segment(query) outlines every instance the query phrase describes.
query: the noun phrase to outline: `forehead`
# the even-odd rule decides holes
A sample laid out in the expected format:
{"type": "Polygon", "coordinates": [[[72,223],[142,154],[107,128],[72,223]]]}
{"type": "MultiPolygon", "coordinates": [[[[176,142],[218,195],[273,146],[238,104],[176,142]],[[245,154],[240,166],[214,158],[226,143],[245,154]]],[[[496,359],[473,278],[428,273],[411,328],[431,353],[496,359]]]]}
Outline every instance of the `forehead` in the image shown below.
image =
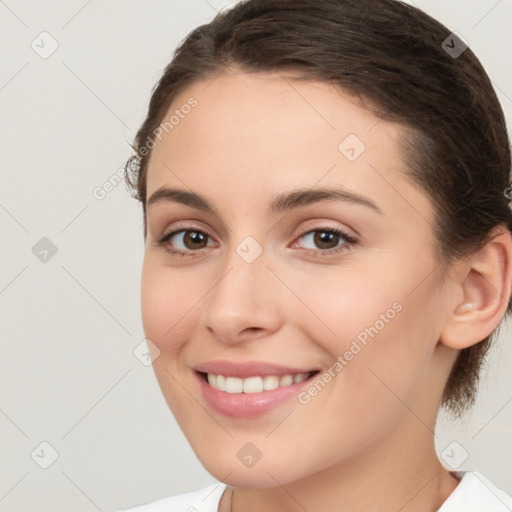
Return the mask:
{"type": "Polygon", "coordinates": [[[429,205],[425,195],[404,178],[405,165],[399,143],[404,127],[381,120],[360,106],[356,98],[327,83],[296,80],[290,75],[275,73],[251,73],[233,72],[193,83],[176,97],[164,118],[163,123],[173,118],[156,142],[148,170],[148,197],[161,186],[169,185],[191,188],[204,195],[214,191],[214,183],[223,182],[222,199],[238,199],[240,206],[246,205],[257,197],[287,190],[290,186],[341,185],[350,190],[375,197],[382,206],[410,208],[403,200],[398,204],[399,194],[429,210],[429,205]]]}
{"type": "MultiPolygon", "coordinates": [[[[215,146],[237,142],[237,147],[231,147],[231,152],[240,147],[247,150],[247,137],[262,143],[278,139],[297,145],[305,139],[324,138],[326,143],[318,149],[323,150],[330,148],[338,151],[338,143],[349,133],[356,135],[366,144],[385,137],[385,147],[401,133],[399,125],[378,126],[382,121],[360,106],[356,97],[345,92],[333,85],[324,82],[299,80],[290,75],[275,72],[259,73],[232,72],[195,82],[180,93],[174,100],[163,120],[162,125],[171,119],[173,126],[161,134],[166,139],[194,136],[204,144],[212,142],[215,146]],[[198,104],[192,110],[187,106],[192,100],[198,104]],[[189,112],[182,116],[180,110],[189,112]],[[175,114],[181,115],[179,121],[175,114]]],[[[305,149],[309,151],[315,148],[310,143],[305,149]]]]}

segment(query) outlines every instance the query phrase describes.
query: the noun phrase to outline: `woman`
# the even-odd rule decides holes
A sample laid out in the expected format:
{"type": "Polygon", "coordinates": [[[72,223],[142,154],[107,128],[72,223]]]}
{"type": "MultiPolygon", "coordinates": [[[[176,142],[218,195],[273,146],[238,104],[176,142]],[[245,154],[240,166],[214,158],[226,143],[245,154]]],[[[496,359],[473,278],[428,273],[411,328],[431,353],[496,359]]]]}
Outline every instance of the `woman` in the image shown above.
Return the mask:
{"type": "Polygon", "coordinates": [[[142,276],[142,319],[157,379],[167,402],[196,455],[220,484],[158,501],[132,510],[243,511],[512,511],[512,499],[479,472],[453,472],[438,459],[434,445],[435,420],[441,405],[459,417],[473,405],[481,363],[503,318],[512,311],[512,213],[510,207],[510,148],[503,114],[489,79],[476,57],[460,38],[419,10],[394,0],[247,0],[193,31],[181,44],[153,92],[147,117],[135,138],[135,154],[126,165],[127,177],[144,209],[146,247],[142,276]]]}

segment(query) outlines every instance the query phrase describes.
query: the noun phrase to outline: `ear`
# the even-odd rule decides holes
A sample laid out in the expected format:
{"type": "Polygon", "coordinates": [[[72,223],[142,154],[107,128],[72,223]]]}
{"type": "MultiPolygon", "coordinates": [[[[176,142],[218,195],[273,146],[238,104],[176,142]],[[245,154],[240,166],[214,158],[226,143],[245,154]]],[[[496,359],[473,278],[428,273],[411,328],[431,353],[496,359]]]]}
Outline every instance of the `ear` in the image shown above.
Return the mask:
{"type": "Polygon", "coordinates": [[[440,343],[454,349],[462,349],[472,346],[488,337],[498,325],[506,311],[512,288],[512,234],[506,229],[499,229],[493,238],[482,248],[461,265],[456,274],[454,284],[457,288],[454,294],[453,307],[448,316],[440,337],[440,343]]]}

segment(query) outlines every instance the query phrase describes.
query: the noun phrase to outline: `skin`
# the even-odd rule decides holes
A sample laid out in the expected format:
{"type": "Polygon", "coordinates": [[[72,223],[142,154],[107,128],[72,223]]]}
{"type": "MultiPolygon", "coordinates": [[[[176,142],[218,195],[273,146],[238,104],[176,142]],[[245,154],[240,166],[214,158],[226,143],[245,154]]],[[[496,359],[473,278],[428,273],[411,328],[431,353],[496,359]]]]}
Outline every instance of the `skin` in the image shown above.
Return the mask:
{"type": "MultiPolygon", "coordinates": [[[[407,179],[398,142],[404,127],[377,119],[352,98],[327,84],[301,81],[273,73],[247,74],[235,69],[218,77],[191,84],[174,100],[169,113],[194,96],[199,104],[153,148],[148,170],[147,198],[163,185],[203,194],[217,209],[217,215],[166,200],[147,206],[147,233],[141,292],[144,331],[160,352],[152,364],[163,395],[199,460],[213,476],[234,488],[233,511],[433,511],[440,507],[459,482],[438,461],[434,445],[434,428],[442,391],[459,349],[483,339],[497,326],[507,304],[497,298],[510,295],[512,240],[505,232],[473,258],[444,273],[434,251],[433,208],[427,196],[407,179]],[[294,399],[255,419],[236,419],[219,414],[204,401],[191,367],[215,359],[268,361],[298,367],[328,369],[364,328],[372,325],[398,301],[403,309],[305,406],[294,399]],[[382,215],[363,205],[339,201],[326,201],[271,215],[266,207],[271,197],[298,187],[313,188],[336,186],[366,196],[380,207],[382,215]],[[194,255],[172,255],[155,241],[176,228],[206,231],[208,244],[187,245],[180,234],[167,243],[194,255]],[[359,240],[354,246],[336,237],[331,247],[345,250],[323,255],[308,232],[337,227],[359,240]],[[367,149],[352,163],[337,148],[348,134],[356,134],[367,149]],[[246,263],[235,250],[247,236],[252,236],[264,251],[253,263],[246,263]],[[241,463],[236,453],[249,441],[260,450],[262,458],[250,469],[241,463]]],[[[229,488],[219,507],[229,511],[229,488]]]]}

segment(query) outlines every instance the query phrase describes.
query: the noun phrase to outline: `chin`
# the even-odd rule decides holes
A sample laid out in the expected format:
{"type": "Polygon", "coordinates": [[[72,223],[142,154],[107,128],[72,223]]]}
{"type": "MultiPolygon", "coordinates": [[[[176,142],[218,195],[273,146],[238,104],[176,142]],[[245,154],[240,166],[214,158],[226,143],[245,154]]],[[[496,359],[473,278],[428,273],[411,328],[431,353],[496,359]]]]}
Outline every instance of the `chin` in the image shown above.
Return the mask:
{"type": "Polygon", "coordinates": [[[234,487],[255,488],[260,488],[275,487],[281,485],[285,485],[302,478],[308,476],[301,473],[301,468],[296,466],[292,472],[290,469],[290,464],[282,464],[287,459],[284,454],[279,454],[275,453],[272,458],[263,456],[251,467],[247,467],[239,459],[236,454],[230,450],[223,453],[216,452],[207,454],[196,454],[206,471],[216,479],[234,487]]]}
{"type": "Polygon", "coordinates": [[[278,471],[274,472],[263,468],[257,471],[255,468],[250,469],[230,468],[218,468],[218,471],[212,471],[207,467],[204,468],[216,479],[223,482],[228,485],[233,487],[252,488],[261,488],[276,487],[281,485],[285,485],[297,479],[283,471],[278,471]]]}

